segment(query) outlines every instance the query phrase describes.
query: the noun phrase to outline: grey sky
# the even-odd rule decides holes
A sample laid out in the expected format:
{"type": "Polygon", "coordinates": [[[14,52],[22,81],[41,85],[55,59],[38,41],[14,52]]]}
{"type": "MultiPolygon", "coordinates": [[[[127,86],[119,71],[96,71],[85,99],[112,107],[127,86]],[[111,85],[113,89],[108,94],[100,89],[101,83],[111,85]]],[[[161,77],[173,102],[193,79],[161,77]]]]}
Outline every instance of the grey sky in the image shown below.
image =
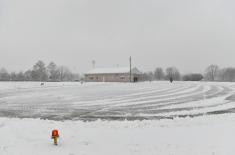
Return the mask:
{"type": "Polygon", "coordinates": [[[72,69],[81,73],[86,71],[91,68],[91,61],[96,60],[96,67],[113,67],[117,65],[124,66],[128,66],[128,57],[132,54],[134,65],[145,71],[153,70],[157,66],[167,67],[168,66],[176,66],[183,72],[201,72],[210,64],[215,63],[222,67],[235,66],[235,2],[231,0],[0,0],[0,67],[4,67],[12,71],[16,71],[29,69],[39,59],[46,62],[53,61],[59,64],[67,65],[72,69]]]}

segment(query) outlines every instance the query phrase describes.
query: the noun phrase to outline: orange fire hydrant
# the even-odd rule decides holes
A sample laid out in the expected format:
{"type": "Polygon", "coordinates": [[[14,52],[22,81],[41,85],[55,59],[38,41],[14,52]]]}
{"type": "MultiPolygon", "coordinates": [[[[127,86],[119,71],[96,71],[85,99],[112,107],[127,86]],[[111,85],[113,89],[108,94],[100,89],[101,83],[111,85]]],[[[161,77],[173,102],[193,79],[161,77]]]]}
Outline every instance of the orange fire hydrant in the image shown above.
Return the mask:
{"type": "Polygon", "coordinates": [[[54,141],[54,145],[58,145],[58,142],[59,134],[58,130],[53,130],[52,133],[51,137],[54,141]]]}

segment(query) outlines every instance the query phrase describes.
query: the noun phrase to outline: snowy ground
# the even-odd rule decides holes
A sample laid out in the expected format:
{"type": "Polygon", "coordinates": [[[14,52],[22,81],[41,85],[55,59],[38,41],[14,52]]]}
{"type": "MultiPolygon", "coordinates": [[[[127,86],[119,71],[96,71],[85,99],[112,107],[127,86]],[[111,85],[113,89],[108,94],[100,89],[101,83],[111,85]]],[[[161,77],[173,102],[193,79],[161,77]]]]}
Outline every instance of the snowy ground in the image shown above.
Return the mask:
{"type": "Polygon", "coordinates": [[[148,82],[132,84],[128,83],[85,83],[82,85],[79,83],[47,83],[43,86],[36,82],[24,82],[14,83],[5,82],[0,83],[0,116],[5,117],[35,118],[39,118],[55,120],[94,120],[98,119],[111,120],[122,120],[126,119],[131,120],[156,119],[192,116],[198,116],[208,114],[233,113],[235,110],[235,83],[218,83],[196,82],[175,82],[171,84],[167,82],[148,82]]]}
{"type": "Polygon", "coordinates": [[[172,84],[168,82],[147,82],[134,84],[124,83],[86,83],[82,85],[79,83],[47,83],[43,86],[36,82],[0,82],[0,155],[49,155],[53,154],[60,155],[170,155],[234,155],[235,151],[233,144],[235,139],[235,83],[180,82],[176,82],[172,84]],[[59,129],[61,137],[59,142],[59,146],[53,146],[50,138],[50,134],[52,129],[59,129]]]}
{"type": "Polygon", "coordinates": [[[223,114],[219,115],[201,116],[193,118],[176,118],[172,120],[155,120],[133,121],[93,121],[89,122],[75,121],[68,121],[62,122],[49,120],[29,119],[5,118],[0,118],[0,154],[3,155],[65,155],[234,155],[235,151],[234,143],[235,137],[235,114],[223,114]],[[54,146],[50,138],[50,131],[55,128],[59,129],[61,137],[58,146],[54,146]]]}

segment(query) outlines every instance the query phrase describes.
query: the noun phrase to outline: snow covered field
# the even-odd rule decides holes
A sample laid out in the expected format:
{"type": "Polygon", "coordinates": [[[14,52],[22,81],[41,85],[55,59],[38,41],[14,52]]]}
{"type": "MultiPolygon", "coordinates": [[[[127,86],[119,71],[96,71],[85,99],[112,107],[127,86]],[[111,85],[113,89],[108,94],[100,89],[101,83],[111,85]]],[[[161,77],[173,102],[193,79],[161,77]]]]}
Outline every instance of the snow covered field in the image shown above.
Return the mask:
{"type": "Polygon", "coordinates": [[[170,155],[235,155],[234,143],[235,135],[235,83],[188,82],[175,82],[171,84],[168,82],[148,82],[132,84],[126,83],[85,83],[81,85],[80,83],[47,83],[43,86],[36,82],[0,82],[0,155],[49,155],[53,154],[60,155],[170,155]],[[54,146],[50,138],[51,130],[59,129],[61,137],[58,146],[54,146]]]}
{"type": "Polygon", "coordinates": [[[35,118],[39,118],[55,120],[94,120],[98,119],[111,120],[122,120],[126,119],[131,120],[155,119],[179,117],[196,116],[208,114],[230,113],[235,111],[235,94],[235,84],[231,83],[218,83],[196,82],[175,82],[172,84],[166,81],[164,82],[148,82],[132,84],[128,83],[85,83],[81,85],[80,83],[47,83],[43,86],[36,82],[12,82],[0,83],[0,116],[5,117],[35,118]]]}
{"type": "Polygon", "coordinates": [[[193,118],[179,118],[171,120],[155,120],[133,121],[93,121],[89,122],[77,121],[66,121],[64,122],[48,120],[8,118],[0,118],[0,154],[3,155],[85,155],[234,155],[235,151],[234,143],[235,135],[235,114],[222,114],[220,115],[201,116],[193,118]],[[61,138],[58,146],[54,146],[50,137],[50,131],[55,128],[59,129],[61,138]]]}

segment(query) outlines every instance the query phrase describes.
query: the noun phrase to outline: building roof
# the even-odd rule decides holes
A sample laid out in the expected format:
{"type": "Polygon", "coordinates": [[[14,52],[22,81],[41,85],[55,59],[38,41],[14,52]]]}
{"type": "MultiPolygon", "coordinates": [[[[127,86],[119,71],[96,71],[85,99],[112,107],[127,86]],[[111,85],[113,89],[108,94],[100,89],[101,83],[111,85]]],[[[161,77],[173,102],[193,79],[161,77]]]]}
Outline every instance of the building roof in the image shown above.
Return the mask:
{"type": "MultiPolygon", "coordinates": [[[[84,74],[115,74],[126,73],[130,73],[130,68],[128,67],[119,67],[115,68],[96,68],[89,71],[84,74]]],[[[135,67],[132,68],[132,73],[135,74],[141,74],[141,72],[135,67]]]]}

